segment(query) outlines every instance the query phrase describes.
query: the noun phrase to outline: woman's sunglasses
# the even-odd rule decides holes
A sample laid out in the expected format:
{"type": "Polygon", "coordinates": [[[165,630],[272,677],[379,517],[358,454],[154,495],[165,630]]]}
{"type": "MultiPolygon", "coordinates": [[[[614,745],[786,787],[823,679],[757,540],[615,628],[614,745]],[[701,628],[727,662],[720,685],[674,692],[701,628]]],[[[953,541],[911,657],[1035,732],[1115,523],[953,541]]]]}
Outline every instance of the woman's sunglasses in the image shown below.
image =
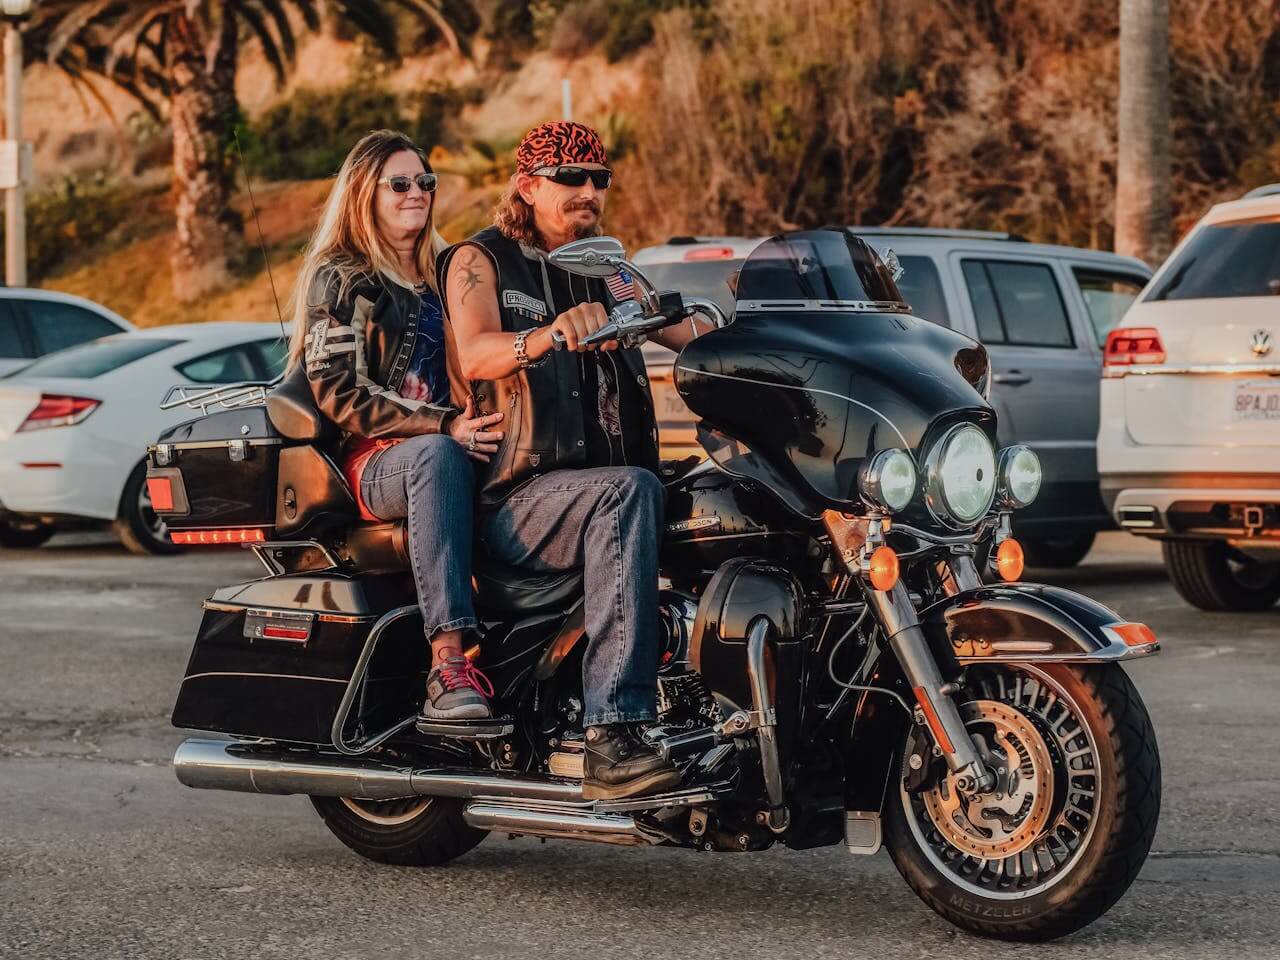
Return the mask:
{"type": "Polygon", "coordinates": [[[437,176],[431,173],[424,173],[413,177],[400,175],[382,178],[378,180],[378,184],[386,184],[396,193],[402,194],[408,192],[415,183],[423,193],[433,193],[437,185],[437,176]]]}
{"type": "Polygon", "coordinates": [[[572,166],[562,166],[538,171],[532,175],[545,177],[555,183],[571,187],[581,187],[590,179],[596,189],[602,191],[607,189],[611,186],[612,172],[607,169],[596,170],[572,166]]]}

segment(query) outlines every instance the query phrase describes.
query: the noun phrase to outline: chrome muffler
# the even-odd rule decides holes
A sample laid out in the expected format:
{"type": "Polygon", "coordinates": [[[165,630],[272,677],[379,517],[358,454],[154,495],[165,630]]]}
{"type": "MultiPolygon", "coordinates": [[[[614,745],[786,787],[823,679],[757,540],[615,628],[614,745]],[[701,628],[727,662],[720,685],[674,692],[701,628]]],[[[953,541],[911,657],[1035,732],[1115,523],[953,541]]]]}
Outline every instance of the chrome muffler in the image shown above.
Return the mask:
{"type": "Polygon", "coordinates": [[[550,780],[497,772],[424,768],[381,763],[372,759],[339,757],[261,744],[195,738],[184,741],[176,751],[172,765],[178,780],[189,787],[279,795],[300,794],[374,800],[385,800],[419,796],[504,799],[582,803],[581,782],[550,780]]]}
{"type": "Polygon", "coordinates": [[[623,814],[594,813],[583,810],[560,809],[551,805],[509,804],[485,800],[469,802],[463,809],[463,817],[467,824],[478,829],[540,838],[573,839],[631,846],[641,846],[659,843],[665,838],[661,833],[645,829],[630,816],[623,814]]]}

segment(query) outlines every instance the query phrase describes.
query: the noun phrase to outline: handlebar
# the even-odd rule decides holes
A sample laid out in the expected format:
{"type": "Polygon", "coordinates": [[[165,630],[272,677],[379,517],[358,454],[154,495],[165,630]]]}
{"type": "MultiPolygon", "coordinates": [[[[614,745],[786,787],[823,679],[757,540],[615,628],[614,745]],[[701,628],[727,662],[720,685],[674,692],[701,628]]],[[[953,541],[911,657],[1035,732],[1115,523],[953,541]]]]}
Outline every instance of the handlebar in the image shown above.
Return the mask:
{"type": "MultiPolygon", "coordinates": [[[[617,305],[609,312],[609,323],[580,340],[583,345],[592,346],[615,340],[624,340],[678,323],[695,311],[687,307],[679,291],[665,291],[658,295],[658,313],[648,314],[638,301],[626,301],[617,305]]],[[[557,331],[552,331],[552,342],[556,350],[564,349],[566,341],[557,331]]]]}

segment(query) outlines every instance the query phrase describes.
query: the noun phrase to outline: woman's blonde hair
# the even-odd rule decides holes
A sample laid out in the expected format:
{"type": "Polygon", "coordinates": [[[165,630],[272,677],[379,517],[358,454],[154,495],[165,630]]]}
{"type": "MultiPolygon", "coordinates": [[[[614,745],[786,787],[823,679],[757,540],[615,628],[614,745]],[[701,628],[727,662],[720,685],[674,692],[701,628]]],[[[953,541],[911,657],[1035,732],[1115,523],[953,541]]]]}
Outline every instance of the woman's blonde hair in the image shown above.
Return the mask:
{"type": "MultiPolygon", "coordinates": [[[[413,287],[413,279],[403,276],[395,251],[376,226],[375,197],[384,164],[393,154],[408,150],[418,155],[427,171],[432,170],[425,154],[407,135],[390,129],[371,132],[356,143],[343,162],[323,208],[321,218],[305,250],[303,264],[293,291],[291,306],[294,322],[290,348],[289,367],[296,365],[302,357],[310,309],[318,304],[309,303],[311,287],[321,269],[332,268],[338,283],[337,298],[343,299],[358,280],[377,276],[406,287],[413,287]]],[[[414,246],[418,273],[432,290],[436,290],[436,256],[446,245],[434,227],[434,201],[432,197],[428,219],[414,246]]]]}

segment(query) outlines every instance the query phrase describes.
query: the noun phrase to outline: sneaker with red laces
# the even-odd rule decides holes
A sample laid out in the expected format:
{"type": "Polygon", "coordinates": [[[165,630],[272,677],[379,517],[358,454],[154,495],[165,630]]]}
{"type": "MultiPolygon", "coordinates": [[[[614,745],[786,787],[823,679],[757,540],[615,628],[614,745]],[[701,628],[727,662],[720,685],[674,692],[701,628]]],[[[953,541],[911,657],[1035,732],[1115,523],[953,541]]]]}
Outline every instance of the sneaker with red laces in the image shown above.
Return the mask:
{"type": "Polygon", "coordinates": [[[429,673],[426,686],[426,698],[419,720],[420,724],[479,721],[489,720],[493,717],[489,701],[495,691],[488,680],[460,651],[441,659],[429,673]]]}

